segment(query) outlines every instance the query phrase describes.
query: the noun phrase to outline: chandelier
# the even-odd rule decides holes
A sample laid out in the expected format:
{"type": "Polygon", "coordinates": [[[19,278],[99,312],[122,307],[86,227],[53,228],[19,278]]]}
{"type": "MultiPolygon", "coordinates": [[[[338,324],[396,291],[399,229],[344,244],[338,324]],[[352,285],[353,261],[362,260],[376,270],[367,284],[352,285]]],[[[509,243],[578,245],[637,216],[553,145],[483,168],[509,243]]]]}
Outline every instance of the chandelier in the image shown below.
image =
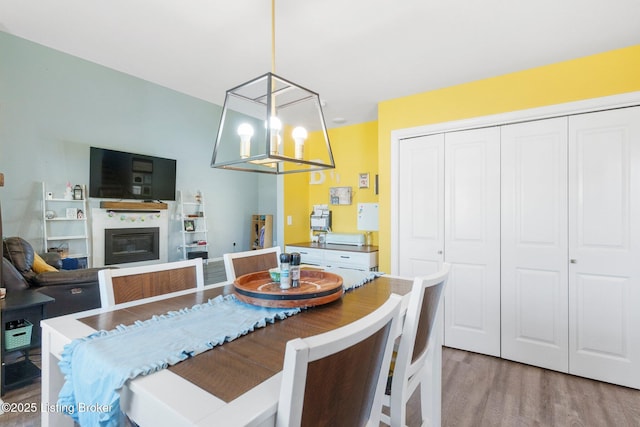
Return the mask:
{"type": "Polygon", "coordinates": [[[335,168],[335,165],[319,96],[317,93],[298,85],[275,74],[275,0],[272,0],[271,9],[272,20],[271,37],[272,48],[271,57],[271,72],[267,73],[227,91],[213,153],[211,167],[274,174],[285,174],[335,168]]]}

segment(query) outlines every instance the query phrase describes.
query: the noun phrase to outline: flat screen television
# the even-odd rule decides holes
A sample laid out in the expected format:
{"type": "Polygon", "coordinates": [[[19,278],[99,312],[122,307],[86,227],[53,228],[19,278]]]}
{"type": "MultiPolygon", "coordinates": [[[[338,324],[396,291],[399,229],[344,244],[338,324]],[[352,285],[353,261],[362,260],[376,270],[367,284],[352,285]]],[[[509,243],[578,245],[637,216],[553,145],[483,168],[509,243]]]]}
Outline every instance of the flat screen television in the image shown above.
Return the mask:
{"type": "Polygon", "coordinates": [[[89,197],[100,198],[145,200],[152,201],[176,200],[176,160],[105,149],[101,148],[90,147],[90,168],[89,197]]]}

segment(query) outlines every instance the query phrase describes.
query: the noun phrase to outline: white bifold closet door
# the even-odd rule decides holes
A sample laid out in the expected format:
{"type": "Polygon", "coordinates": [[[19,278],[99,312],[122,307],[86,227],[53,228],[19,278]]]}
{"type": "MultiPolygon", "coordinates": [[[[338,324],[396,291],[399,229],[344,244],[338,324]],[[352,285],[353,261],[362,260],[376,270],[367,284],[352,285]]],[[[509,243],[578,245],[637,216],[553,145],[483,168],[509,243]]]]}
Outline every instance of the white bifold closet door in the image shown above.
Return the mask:
{"type": "Polygon", "coordinates": [[[399,153],[398,222],[399,243],[398,252],[398,274],[408,278],[435,273],[444,259],[444,134],[436,134],[409,139],[401,142],[399,153]]]}
{"type": "Polygon", "coordinates": [[[567,117],[550,119],[503,126],[501,132],[501,311],[502,357],[508,359],[564,372],[568,372],[568,301],[567,168],[567,117]]]}
{"type": "Polygon", "coordinates": [[[500,356],[500,134],[498,126],[479,129],[445,133],[445,261],[451,264],[450,276],[445,292],[444,306],[445,322],[445,345],[490,355],[500,356]]]}
{"type": "Polygon", "coordinates": [[[569,372],[575,374],[640,389],[640,106],[601,112],[577,115],[569,117],[569,372]]]}
{"type": "Polygon", "coordinates": [[[458,348],[498,356],[500,352],[500,275],[499,221],[500,165],[499,129],[495,127],[482,129],[424,136],[400,142],[398,217],[399,242],[398,255],[399,275],[410,277],[436,272],[442,260],[451,263],[451,270],[444,300],[445,345],[458,348]]]}

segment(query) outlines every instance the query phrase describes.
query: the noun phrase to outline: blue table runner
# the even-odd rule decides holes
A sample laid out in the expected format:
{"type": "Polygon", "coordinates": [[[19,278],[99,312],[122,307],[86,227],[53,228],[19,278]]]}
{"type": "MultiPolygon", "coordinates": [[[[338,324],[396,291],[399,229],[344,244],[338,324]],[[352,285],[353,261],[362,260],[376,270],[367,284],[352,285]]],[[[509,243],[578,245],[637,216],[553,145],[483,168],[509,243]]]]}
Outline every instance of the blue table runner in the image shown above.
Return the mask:
{"type": "Polygon", "coordinates": [[[59,394],[58,406],[82,426],[118,426],[122,422],[118,392],[127,380],[160,370],[239,337],[278,319],[283,319],[299,312],[300,308],[271,308],[254,306],[239,301],[232,295],[220,296],[198,305],[140,321],[128,326],[121,325],[110,331],[98,331],[86,337],[74,340],[64,348],[59,366],[65,377],[65,382],[59,394]]]}

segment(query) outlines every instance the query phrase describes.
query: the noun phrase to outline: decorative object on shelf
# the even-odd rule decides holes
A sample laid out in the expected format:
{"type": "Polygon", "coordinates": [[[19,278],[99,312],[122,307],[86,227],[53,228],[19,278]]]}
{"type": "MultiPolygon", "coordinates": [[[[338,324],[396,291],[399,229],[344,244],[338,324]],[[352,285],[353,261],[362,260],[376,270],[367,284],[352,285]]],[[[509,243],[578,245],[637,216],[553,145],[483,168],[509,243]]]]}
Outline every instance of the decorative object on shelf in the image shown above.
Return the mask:
{"type": "Polygon", "coordinates": [[[184,230],[188,232],[192,232],[195,231],[195,224],[193,220],[184,220],[184,230]]]}
{"type": "Polygon", "coordinates": [[[360,173],[359,176],[359,188],[363,189],[364,188],[369,188],[369,173],[360,173]]]}
{"type": "Polygon", "coordinates": [[[51,192],[47,192],[46,195],[46,200],[53,200],[53,193],[51,192]]]}
{"type": "Polygon", "coordinates": [[[84,219],[84,212],[80,209],[78,209],[77,212],[77,219],[84,219]]]}
{"type": "Polygon", "coordinates": [[[352,191],[351,187],[330,187],[330,203],[333,205],[350,205],[352,201],[352,191]]]}
{"type": "Polygon", "coordinates": [[[56,216],[56,215],[55,211],[51,210],[47,210],[45,213],[45,218],[50,220],[55,218],[56,216]]]}
{"type": "Polygon", "coordinates": [[[335,168],[334,160],[323,114],[321,101],[318,94],[294,83],[275,75],[275,0],[272,0],[271,14],[272,26],[271,36],[272,50],[271,54],[272,64],[270,72],[227,91],[215,144],[211,167],[272,174],[285,174],[335,168]],[[318,135],[308,138],[310,130],[318,135]],[[305,153],[313,153],[313,158],[304,155],[305,153]]]}
{"type": "Polygon", "coordinates": [[[73,199],[76,200],[83,200],[83,191],[82,187],[78,184],[76,184],[73,189],[73,199]]]}
{"type": "Polygon", "coordinates": [[[66,218],[69,219],[77,219],[78,215],[78,209],[76,208],[66,208],[66,218]]]}
{"type": "Polygon", "coordinates": [[[67,200],[73,200],[73,193],[72,189],[71,184],[70,182],[67,182],[64,194],[64,199],[67,200]]]}
{"type": "Polygon", "coordinates": [[[52,247],[48,248],[47,252],[54,252],[59,254],[61,258],[65,258],[68,256],[69,252],[69,246],[67,243],[63,243],[56,247],[52,247]]]}

